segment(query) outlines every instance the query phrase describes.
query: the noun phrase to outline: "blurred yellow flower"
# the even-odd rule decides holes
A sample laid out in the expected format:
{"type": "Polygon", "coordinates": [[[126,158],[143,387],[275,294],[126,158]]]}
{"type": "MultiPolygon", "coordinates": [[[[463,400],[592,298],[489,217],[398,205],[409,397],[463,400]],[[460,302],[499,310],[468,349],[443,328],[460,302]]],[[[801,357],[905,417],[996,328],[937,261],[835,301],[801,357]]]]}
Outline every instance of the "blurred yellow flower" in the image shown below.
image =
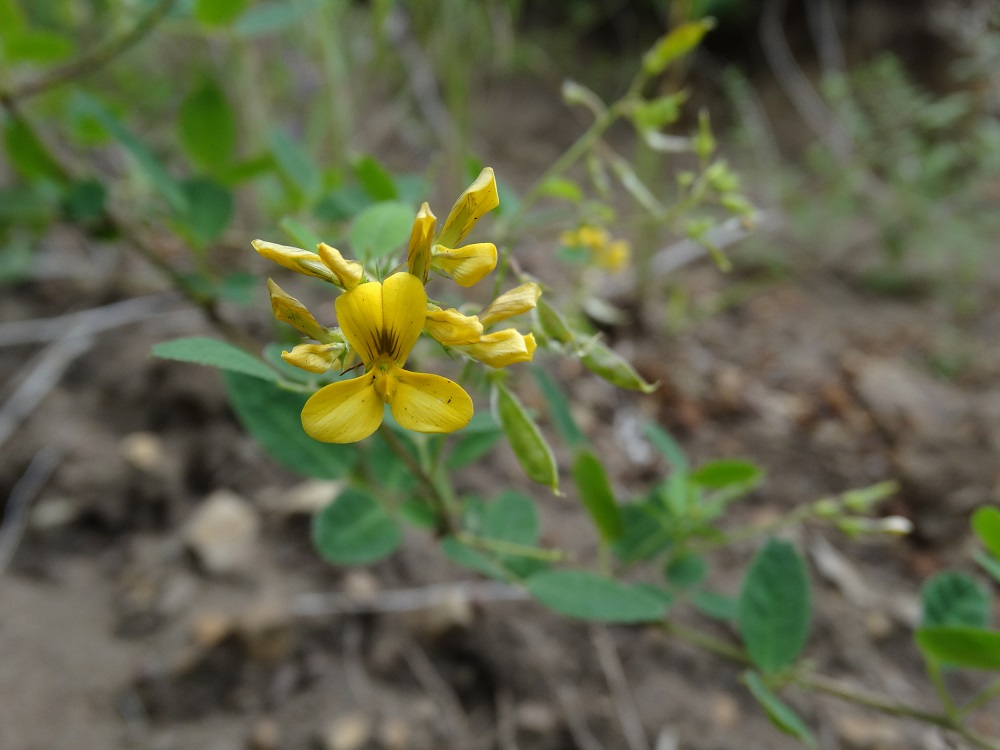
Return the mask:
{"type": "Polygon", "coordinates": [[[628,241],[621,239],[613,240],[611,236],[605,229],[588,225],[583,225],[575,230],[563,232],[560,237],[560,243],[564,246],[570,248],[583,248],[589,251],[591,262],[602,269],[613,273],[621,271],[628,267],[631,259],[631,247],[628,241]]]}
{"type": "Polygon", "coordinates": [[[467,425],[473,414],[472,399],[458,384],[439,375],[412,372],[401,368],[424,327],[427,314],[427,297],[420,279],[413,274],[403,272],[392,275],[383,282],[367,282],[343,293],[336,300],[337,318],[344,336],[364,365],[365,373],[356,378],[327,385],[310,397],[302,411],[302,424],[308,435],[323,442],[342,443],[356,442],[372,434],[381,424],[386,403],[399,424],[406,429],[432,433],[453,432],[467,425]]]}

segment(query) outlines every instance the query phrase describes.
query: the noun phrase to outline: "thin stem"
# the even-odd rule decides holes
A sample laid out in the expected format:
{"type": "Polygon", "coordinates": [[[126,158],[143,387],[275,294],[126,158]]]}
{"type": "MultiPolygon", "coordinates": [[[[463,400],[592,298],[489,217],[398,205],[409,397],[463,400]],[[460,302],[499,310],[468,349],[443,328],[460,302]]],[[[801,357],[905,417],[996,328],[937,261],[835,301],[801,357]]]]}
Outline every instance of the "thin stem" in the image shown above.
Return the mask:
{"type": "Polygon", "coordinates": [[[942,706],[949,717],[954,717],[957,713],[957,707],[948,692],[944,683],[940,666],[935,660],[928,659],[926,663],[926,669],[928,676],[934,687],[940,699],[942,706]]]}
{"type": "Polygon", "coordinates": [[[159,0],[145,15],[141,17],[134,27],[119,37],[111,38],[64,65],[55,68],[9,91],[0,92],[0,100],[7,103],[23,100],[56,86],[92,73],[111,62],[116,57],[141,40],[171,11],[177,0],[159,0]]]}
{"type": "Polygon", "coordinates": [[[468,546],[503,555],[511,555],[546,561],[555,562],[568,559],[569,554],[562,550],[540,548],[508,541],[477,536],[466,532],[460,531],[455,534],[456,540],[468,546]]]}
{"type": "Polygon", "coordinates": [[[974,712],[986,705],[1000,695],[1000,677],[974,696],[968,703],[958,709],[957,716],[964,716],[974,712]]]}
{"type": "Polygon", "coordinates": [[[436,518],[436,531],[439,536],[451,535],[455,533],[454,525],[444,497],[430,476],[387,425],[383,422],[380,428],[380,433],[388,445],[404,462],[418,480],[423,486],[427,494],[427,498],[433,507],[436,518]]]}
{"type": "Polygon", "coordinates": [[[743,649],[729,642],[710,635],[702,630],[691,628],[673,620],[665,620],[657,624],[669,635],[740,664],[745,665],[750,663],[750,659],[743,649]]]}

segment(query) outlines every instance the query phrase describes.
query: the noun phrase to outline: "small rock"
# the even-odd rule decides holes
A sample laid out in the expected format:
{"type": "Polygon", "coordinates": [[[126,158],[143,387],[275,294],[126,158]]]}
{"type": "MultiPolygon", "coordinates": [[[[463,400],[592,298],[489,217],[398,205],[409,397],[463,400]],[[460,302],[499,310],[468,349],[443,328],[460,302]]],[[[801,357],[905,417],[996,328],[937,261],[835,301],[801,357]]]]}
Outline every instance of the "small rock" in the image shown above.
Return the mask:
{"type": "Polygon", "coordinates": [[[260,522],[256,511],[246,500],[230,490],[218,490],[210,495],[195,512],[183,531],[184,541],[196,556],[203,569],[211,575],[232,575],[246,572],[252,563],[257,544],[260,522]]]}
{"type": "Polygon", "coordinates": [[[343,584],[344,593],[359,602],[366,603],[374,601],[381,587],[376,576],[367,570],[350,570],[345,576],[343,584]]]}
{"type": "Polygon", "coordinates": [[[883,640],[892,634],[894,627],[893,621],[889,614],[880,610],[874,610],[866,613],[864,620],[866,630],[874,640],[883,640]]]}
{"type": "Polygon", "coordinates": [[[725,693],[718,693],[712,698],[711,711],[712,719],[714,725],[723,729],[731,729],[739,722],[741,715],[738,703],[729,695],[725,693]]]}
{"type": "Polygon", "coordinates": [[[323,735],[322,746],[325,750],[359,750],[367,744],[372,736],[372,723],[369,717],[358,712],[343,715],[333,720],[323,735]]]}
{"type": "Polygon", "coordinates": [[[332,501],[344,486],[343,481],[311,479],[289,488],[264,488],[256,497],[256,504],[264,511],[281,515],[312,515],[322,509],[332,501]]]}
{"type": "Polygon", "coordinates": [[[191,628],[194,643],[198,649],[208,649],[218,644],[234,630],[232,619],[220,612],[202,612],[195,618],[191,628]]]}
{"type": "Polygon", "coordinates": [[[892,721],[855,715],[842,715],[835,720],[835,728],[844,748],[851,750],[897,750],[907,747],[908,741],[901,729],[892,721]]]}
{"type": "Polygon", "coordinates": [[[150,432],[135,432],[127,435],[120,441],[119,445],[122,455],[131,465],[140,470],[153,473],[161,469],[164,464],[164,453],[163,442],[159,436],[150,432]]]}
{"type": "Polygon", "coordinates": [[[391,717],[381,723],[378,730],[378,741],[385,750],[404,750],[411,745],[412,732],[409,725],[404,721],[397,717],[391,717]]]}
{"type": "Polygon", "coordinates": [[[38,503],[32,508],[30,516],[30,526],[38,531],[53,529],[65,526],[73,522],[80,516],[81,510],[77,503],[67,497],[59,496],[48,498],[38,503]]]}
{"type": "Polygon", "coordinates": [[[280,739],[280,728],[278,722],[271,718],[261,718],[253,726],[247,741],[247,750],[278,750],[280,739]]]}
{"type": "Polygon", "coordinates": [[[518,727],[524,731],[542,736],[549,736],[556,730],[559,724],[559,718],[557,713],[551,705],[537,701],[526,701],[519,704],[515,710],[515,720],[518,727]]]}

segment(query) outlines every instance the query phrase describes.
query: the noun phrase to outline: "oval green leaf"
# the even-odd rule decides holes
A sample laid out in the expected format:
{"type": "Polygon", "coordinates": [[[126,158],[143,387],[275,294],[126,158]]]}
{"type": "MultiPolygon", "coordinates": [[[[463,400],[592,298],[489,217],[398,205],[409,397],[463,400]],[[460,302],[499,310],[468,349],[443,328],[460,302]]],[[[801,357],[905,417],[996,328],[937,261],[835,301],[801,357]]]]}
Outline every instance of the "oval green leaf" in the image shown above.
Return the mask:
{"type": "Polygon", "coordinates": [[[939,662],[954,666],[986,670],[1000,670],[1000,632],[961,626],[937,626],[935,627],[922,627],[916,631],[916,642],[925,655],[939,662]]]}
{"type": "Polygon", "coordinates": [[[406,245],[412,229],[415,213],[409,205],[396,201],[384,201],[373,205],[363,210],[353,221],[350,228],[349,237],[353,254],[359,258],[375,259],[403,249],[406,245]]]}
{"type": "Polygon", "coordinates": [[[739,600],[738,621],[739,629],[753,663],[766,673],[776,672],[794,662],[801,652],[807,640],[810,618],[810,586],[804,562],[794,546],[785,541],[772,539],[756,555],[745,578],[739,600]]]}
{"type": "Polygon", "coordinates": [[[664,616],[667,606],[664,598],[639,587],[633,587],[615,580],[582,570],[554,570],[538,573],[527,579],[526,586],[529,592],[543,604],[561,614],[574,618],[592,621],[627,623],[658,621],[664,616]]]}
{"type": "Polygon", "coordinates": [[[987,627],[991,606],[989,594],[980,584],[966,574],[953,571],[946,571],[937,574],[927,580],[922,589],[922,616],[921,625],[925,627],[944,626],[965,626],[977,628],[987,627]]]}
{"type": "Polygon", "coordinates": [[[181,104],[178,120],[179,137],[182,148],[194,164],[209,171],[220,169],[230,163],[236,146],[237,132],[236,117],[220,85],[213,80],[205,80],[190,92],[181,104]]]}
{"type": "Polygon", "coordinates": [[[581,500],[599,533],[602,540],[606,542],[612,542],[622,537],[624,528],[620,510],[603,466],[595,454],[591,450],[583,449],[578,452],[574,461],[572,472],[581,500]]]}
{"type": "Polygon", "coordinates": [[[985,506],[977,509],[974,513],[971,520],[972,528],[986,549],[995,557],[1000,559],[1000,509],[985,506]]]}
{"type": "Polygon", "coordinates": [[[270,381],[278,381],[279,374],[263,362],[247,352],[227,342],[205,337],[190,337],[165,342],[155,345],[152,350],[154,356],[215,367],[270,381]]]}
{"type": "Polygon", "coordinates": [[[321,557],[332,563],[350,565],[371,563],[389,555],[396,550],[402,540],[401,528],[372,496],[355,489],[347,489],[313,518],[312,531],[313,542],[321,557]]]}

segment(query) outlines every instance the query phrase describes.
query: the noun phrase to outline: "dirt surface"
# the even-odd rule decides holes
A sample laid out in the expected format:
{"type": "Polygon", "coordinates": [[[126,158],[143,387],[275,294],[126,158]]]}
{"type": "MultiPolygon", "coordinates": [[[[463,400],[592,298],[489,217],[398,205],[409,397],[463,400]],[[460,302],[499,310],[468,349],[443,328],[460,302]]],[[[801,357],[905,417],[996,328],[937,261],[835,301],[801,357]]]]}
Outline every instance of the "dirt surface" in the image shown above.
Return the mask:
{"type": "MultiPolygon", "coordinates": [[[[2,447],[0,498],[24,489],[33,472],[52,469],[32,500],[24,536],[0,584],[0,746],[5,750],[148,748],[157,750],[521,748],[525,750],[626,747],[638,728],[655,748],[754,750],[798,747],[770,725],[739,681],[740,669],[641,627],[594,628],[565,621],[526,601],[501,601],[482,583],[460,590],[427,587],[475,578],[447,561],[428,537],[411,531],[400,553],[369,570],[335,569],[318,561],[309,543],[307,513],[336,492],[334,484],[305,483],[274,465],[237,426],[214,371],[150,358],[151,345],[169,338],[213,332],[199,316],[167,297],[151,270],[117,261],[112,276],[97,271],[117,249],[90,245],[67,231],[50,237],[38,279],[4,291],[0,311],[5,326],[142,296],[143,320],[93,335],[2,447]],[[635,707],[617,698],[598,653],[619,655],[635,707]],[[375,612],[405,588],[426,605],[408,614],[375,612]]],[[[797,539],[812,561],[816,611],[807,653],[825,673],[909,703],[935,705],[911,637],[920,581],[946,565],[966,565],[968,511],[995,500],[1000,486],[1000,315],[995,308],[961,315],[932,295],[900,300],[871,292],[838,270],[798,270],[779,233],[770,242],[794,269],[779,277],[749,263],[727,278],[705,262],[675,273],[642,304],[624,298],[634,322],[606,332],[616,348],[661,388],[649,397],[616,391],[567,361],[552,364],[572,395],[578,419],[607,457],[619,487],[635,492],[665,469],[639,435],[640,418],[654,419],[674,433],[695,459],[750,457],[769,472],[765,487],[739,506],[741,518],[763,521],[797,504],[883,479],[898,478],[903,488],[886,510],[913,519],[917,532],[908,540],[855,542],[809,527],[797,539]],[[670,318],[667,289],[680,284],[691,294],[690,316],[670,318]],[[949,380],[932,367],[945,352],[963,364],[949,380]]],[[[827,748],[959,748],[935,730],[870,714],[828,698],[788,694],[827,748]]],[[[525,137],[491,140],[498,176],[528,174],[552,155],[515,153],[509,143],[532,142],[559,114],[549,105],[519,111],[506,126],[525,137]]],[[[584,551],[593,534],[575,503],[539,493],[547,541],[584,551]]],[[[8,400],[55,346],[48,340],[0,348],[0,394],[8,400]]],[[[714,558],[712,583],[719,591],[735,593],[750,546],[714,558]]],[[[269,328],[263,291],[257,309],[228,312],[263,342],[269,328]]],[[[484,465],[518,476],[506,447],[499,447],[484,465]]],[[[973,721],[980,731],[1000,737],[1000,717],[985,711],[973,721]]],[[[479,469],[463,481],[475,488],[494,483],[479,469]]],[[[541,399],[525,376],[519,386],[529,404],[541,399]]],[[[956,692],[973,687],[954,676],[956,692]]]]}

